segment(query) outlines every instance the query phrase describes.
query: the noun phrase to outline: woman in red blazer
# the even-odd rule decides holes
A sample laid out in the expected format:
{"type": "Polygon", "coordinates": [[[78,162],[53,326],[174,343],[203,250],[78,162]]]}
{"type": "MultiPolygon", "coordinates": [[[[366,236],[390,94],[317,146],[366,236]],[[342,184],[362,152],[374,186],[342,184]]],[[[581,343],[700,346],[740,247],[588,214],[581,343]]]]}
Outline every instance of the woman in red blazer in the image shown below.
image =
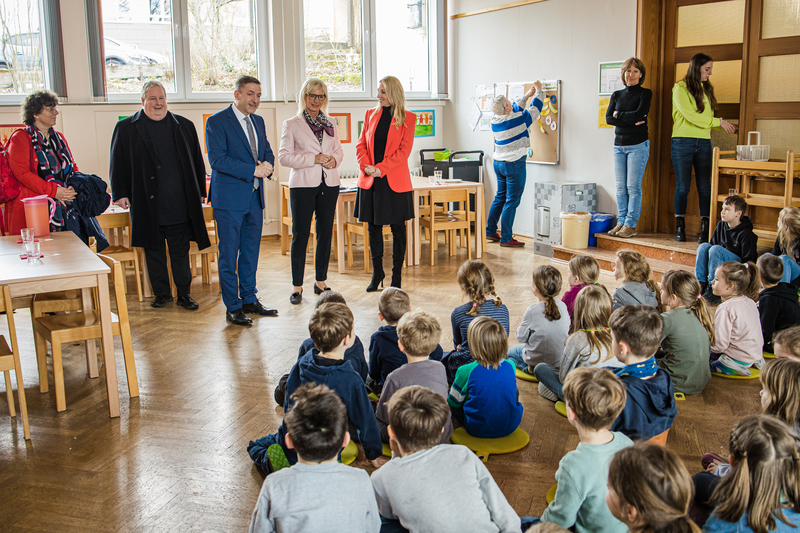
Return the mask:
{"type": "Polygon", "coordinates": [[[393,265],[391,286],[400,288],[402,267],[406,251],[406,235],[405,222],[414,217],[413,195],[408,162],[413,146],[416,115],[405,110],[404,90],[398,79],[388,75],[379,82],[377,107],[366,112],[362,132],[357,145],[357,157],[360,170],[354,216],[360,221],[368,223],[369,241],[373,266],[373,276],[367,292],[377,291],[385,276],[383,266],[383,225],[391,225],[393,239],[393,265]]]}
{"type": "Polygon", "coordinates": [[[73,188],[63,186],[69,174],[79,169],[74,164],[71,153],[64,137],[54,129],[58,114],[58,96],[51,91],[41,90],[30,94],[22,104],[22,119],[26,127],[14,132],[9,140],[8,149],[9,164],[13,174],[22,186],[19,196],[5,205],[5,224],[10,235],[19,234],[20,230],[27,227],[23,199],[35,196],[46,195],[62,202],[75,200],[76,193],[73,188]]]}

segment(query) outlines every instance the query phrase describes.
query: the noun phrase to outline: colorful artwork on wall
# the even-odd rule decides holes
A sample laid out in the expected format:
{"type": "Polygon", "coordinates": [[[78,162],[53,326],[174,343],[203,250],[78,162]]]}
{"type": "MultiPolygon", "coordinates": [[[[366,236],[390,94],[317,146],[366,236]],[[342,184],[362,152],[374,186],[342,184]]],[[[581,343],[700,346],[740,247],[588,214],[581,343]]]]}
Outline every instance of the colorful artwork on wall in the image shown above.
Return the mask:
{"type": "Polygon", "coordinates": [[[350,130],[350,123],[351,113],[331,113],[328,115],[336,121],[340,137],[341,143],[350,143],[352,142],[350,130]]]}
{"type": "Polygon", "coordinates": [[[435,135],[435,114],[434,110],[423,110],[419,111],[412,111],[416,114],[415,137],[431,137],[435,135]]]}

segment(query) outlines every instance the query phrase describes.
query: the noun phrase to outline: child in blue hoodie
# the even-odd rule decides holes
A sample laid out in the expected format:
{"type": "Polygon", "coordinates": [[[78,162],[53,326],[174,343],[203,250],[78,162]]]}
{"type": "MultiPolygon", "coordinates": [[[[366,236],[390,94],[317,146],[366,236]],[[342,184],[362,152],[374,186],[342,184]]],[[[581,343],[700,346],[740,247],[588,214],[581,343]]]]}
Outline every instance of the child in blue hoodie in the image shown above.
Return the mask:
{"type": "Polygon", "coordinates": [[[654,355],[659,347],[663,331],[663,319],[658,311],[652,307],[641,305],[626,305],[614,312],[609,321],[612,340],[612,350],[617,359],[625,365],[623,368],[610,368],[621,380],[626,388],[627,398],[625,407],[613,425],[611,430],[623,433],[633,440],[647,440],[670,429],[677,413],[672,382],[668,373],[657,367],[654,355]]]}
{"type": "MultiPolygon", "coordinates": [[[[319,349],[319,354],[312,350],[300,359],[293,367],[286,384],[286,398],[283,411],[288,414],[292,407],[291,395],[302,385],[311,382],[325,385],[336,392],[345,405],[349,421],[354,425],[366,456],[376,468],[388,460],[382,457],[382,444],[376,419],[363,382],[349,361],[344,359],[344,352],[354,344],[353,314],[346,305],[338,303],[327,303],[317,308],[309,323],[309,330],[315,346],[319,349]]],[[[266,472],[271,471],[267,451],[272,444],[280,444],[290,465],[297,463],[297,456],[294,450],[287,448],[285,440],[286,432],[285,423],[282,423],[276,434],[271,434],[249,443],[248,452],[255,463],[266,472]]]]}
{"type": "MultiPolygon", "coordinates": [[[[398,288],[391,287],[383,290],[379,299],[379,318],[388,325],[380,327],[371,337],[369,349],[369,374],[366,381],[367,388],[376,395],[380,395],[384,383],[390,373],[408,363],[408,359],[398,346],[397,324],[402,316],[411,310],[410,299],[406,292],[398,288]]],[[[442,348],[438,343],[435,350],[430,354],[430,358],[439,361],[442,357],[442,348]]]]}

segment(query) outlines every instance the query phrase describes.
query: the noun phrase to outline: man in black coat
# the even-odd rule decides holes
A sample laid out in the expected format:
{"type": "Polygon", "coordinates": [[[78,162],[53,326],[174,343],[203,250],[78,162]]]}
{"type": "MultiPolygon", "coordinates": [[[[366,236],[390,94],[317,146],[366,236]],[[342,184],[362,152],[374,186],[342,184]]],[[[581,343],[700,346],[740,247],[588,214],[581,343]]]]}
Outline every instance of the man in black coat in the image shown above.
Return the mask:
{"type": "Polygon", "coordinates": [[[130,208],[132,225],[131,246],[144,248],[150,280],[155,296],[151,307],[162,307],[173,300],[170,290],[164,241],[168,243],[173,277],[178,293],[177,304],[189,310],[196,310],[199,304],[190,297],[191,276],[189,258],[190,241],[194,240],[201,250],[210,246],[201,204],[206,196],[205,166],[195,127],[189,119],[168,112],[165,88],[159,81],[151,80],[144,83],[141,95],[143,110],[118,122],[113,133],[111,144],[110,173],[113,197],[116,204],[123,208],[130,208]]]}

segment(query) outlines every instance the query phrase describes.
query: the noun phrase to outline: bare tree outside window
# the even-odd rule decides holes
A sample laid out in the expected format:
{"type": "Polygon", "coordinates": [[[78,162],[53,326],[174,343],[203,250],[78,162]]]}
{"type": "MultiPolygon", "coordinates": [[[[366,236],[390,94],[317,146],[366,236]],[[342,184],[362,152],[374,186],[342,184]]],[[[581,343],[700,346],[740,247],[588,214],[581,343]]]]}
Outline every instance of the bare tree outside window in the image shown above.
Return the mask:
{"type": "Polygon", "coordinates": [[[39,4],[37,0],[0,0],[0,70],[0,94],[26,94],[44,88],[44,78],[39,21],[39,4]]]}
{"type": "Polygon", "coordinates": [[[316,76],[325,81],[330,91],[363,91],[362,21],[360,0],[303,0],[306,77],[316,76]]]}

